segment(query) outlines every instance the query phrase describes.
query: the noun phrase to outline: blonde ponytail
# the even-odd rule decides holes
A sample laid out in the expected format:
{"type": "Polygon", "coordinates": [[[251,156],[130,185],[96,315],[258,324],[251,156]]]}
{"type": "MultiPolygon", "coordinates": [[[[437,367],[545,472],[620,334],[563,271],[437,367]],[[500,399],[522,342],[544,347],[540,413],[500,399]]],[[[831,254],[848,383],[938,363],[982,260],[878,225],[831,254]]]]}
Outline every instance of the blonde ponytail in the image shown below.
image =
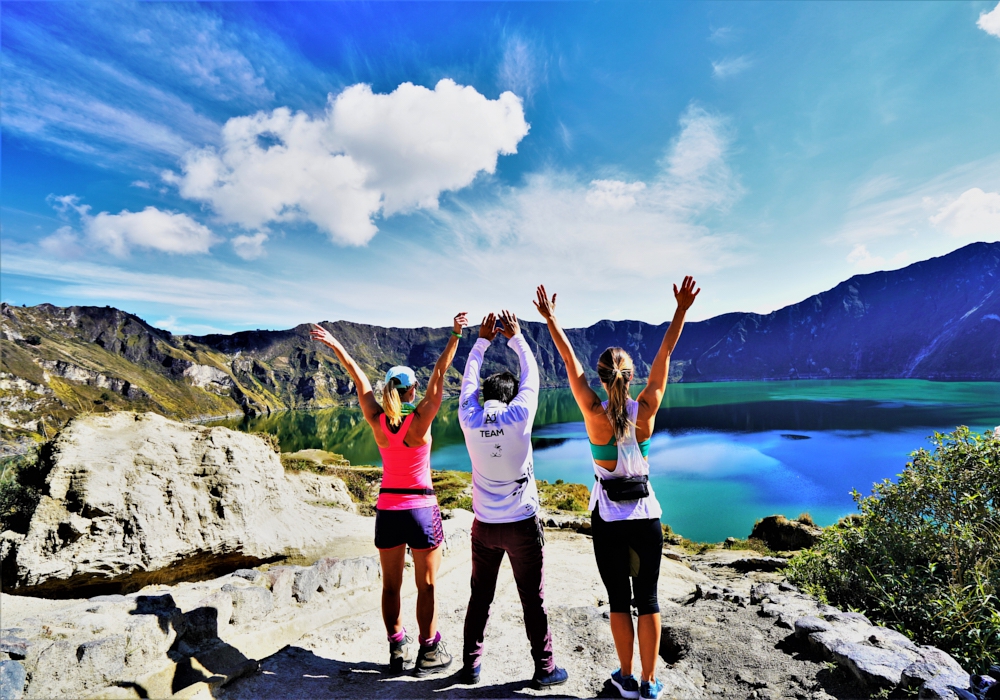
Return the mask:
{"type": "Polygon", "coordinates": [[[400,380],[394,376],[384,387],[382,393],[382,406],[388,422],[394,428],[401,424],[402,418],[402,403],[399,394],[400,380]]]}
{"type": "Polygon", "coordinates": [[[606,414],[612,426],[616,440],[621,440],[628,435],[630,423],[628,412],[629,387],[632,377],[634,368],[631,358],[624,349],[617,347],[612,347],[605,350],[599,358],[597,368],[598,374],[607,389],[608,395],[606,414]]]}

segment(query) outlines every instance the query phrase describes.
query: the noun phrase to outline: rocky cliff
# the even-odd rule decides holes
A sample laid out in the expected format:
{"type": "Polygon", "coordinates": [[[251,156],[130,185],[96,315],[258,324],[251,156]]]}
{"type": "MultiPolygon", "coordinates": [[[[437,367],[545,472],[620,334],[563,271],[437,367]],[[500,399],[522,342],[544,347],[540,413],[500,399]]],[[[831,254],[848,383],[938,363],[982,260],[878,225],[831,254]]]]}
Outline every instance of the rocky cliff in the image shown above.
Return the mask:
{"type": "Polygon", "coordinates": [[[4,590],[53,597],[128,592],[147,584],[203,578],[224,570],[286,558],[307,556],[339,538],[356,536],[352,518],[354,506],[342,481],[330,478],[318,485],[314,474],[286,475],[277,453],[261,438],[221,428],[207,428],[171,421],[153,413],[116,412],[78,417],[54,439],[42,456],[48,470],[43,492],[25,533],[5,531],[0,538],[0,571],[4,590]]]}
{"type": "MultiPolygon", "coordinates": [[[[45,304],[31,308],[0,306],[0,430],[8,447],[20,437],[49,435],[75,413],[121,409],[147,410],[178,418],[331,406],[351,400],[354,385],[329,351],[309,340],[307,324],[283,331],[246,331],[229,335],[175,336],[125,312],[107,307],[56,307],[45,304]]],[[[671,380],[683,382],[807,378],[923,378],[945,380],[1000,380],[1000,243],[975,243],[949,254],[894,271],[855,276],[832,289],[769,314],[731,313],[688,325],[671,361],[671,380]]],[[[425,380],[448,336],[448,328],[391,329],[339,320],[325,325],[342,340],[373,379],[394,364],[409,364],[425,380]]],[[[636,362],[638,376],[643,378],[668,324],[604,320],[586,328],[568,330],[578,355],[592,374],[598,355],[611,344],[628,348],[636,362]]],[[[523,330],[537,353],[544,386],[562,386],[565,381],[562,363],[543,324],[525,321],[523,330]]],[[[491,352],[484,371],[517,366],[512,352],[491,352]]],[[[455,367],[462,367],[476,335],[474,329],[461,341],[455,367]]],[[[453,367],[447,378],[447,390],[456,392],[461,374],[453,367]]]]}

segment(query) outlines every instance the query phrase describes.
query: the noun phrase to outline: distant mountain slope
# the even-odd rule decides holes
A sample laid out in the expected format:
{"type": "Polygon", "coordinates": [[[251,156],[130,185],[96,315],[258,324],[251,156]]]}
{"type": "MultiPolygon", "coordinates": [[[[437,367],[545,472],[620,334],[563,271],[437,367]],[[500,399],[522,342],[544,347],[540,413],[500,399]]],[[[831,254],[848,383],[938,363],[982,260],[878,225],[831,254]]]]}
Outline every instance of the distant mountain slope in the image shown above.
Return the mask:
{"type": "MultiPolygon", "coordinates": [[[[49,434],[75,413],[133,407],[177,418],[330,406],[350,400],[354,385],[329,351],[309,340],[307,324],[283,331],[247,331],[230,335],[174,336],[130,314],[110,307],[0,306],[0,429],[7,444],[20,436],[49,434]]],[[[827,291],[769,314],[731,313],[687,325],[671,362],[671,380],[684,382],[807,378],[923,378],[949,380],[1000,380],[1000,243],[975,243],[949,254],[893,271],[856,276],[827,291]]],[[[397,329],[340,321],[325,324],[351,351],[374,381],[392,364],[409,364],[425,380],[447,338],[448,328],[397,329]]],[[[625,347],[632,354],[642,379],[668,325],[604,320],[586,328],[567,331],[591,378],[598,355],[611,344],[625,347]]],[[[565,371],[543,323],[524,322],[524,332],[536,349],[544,387],[565,385],[565,371]]],[[[475,337],[475,328],[461,342],[456,363],[447,378],[448,390],[456,393],[465,359],[475,337]]],[[[517,365],[514,355],[500,344],[487,356],[486,373],[517,365]]],[[[667,303],[663,314],[672,314],[672,303],[667,303]]]]}

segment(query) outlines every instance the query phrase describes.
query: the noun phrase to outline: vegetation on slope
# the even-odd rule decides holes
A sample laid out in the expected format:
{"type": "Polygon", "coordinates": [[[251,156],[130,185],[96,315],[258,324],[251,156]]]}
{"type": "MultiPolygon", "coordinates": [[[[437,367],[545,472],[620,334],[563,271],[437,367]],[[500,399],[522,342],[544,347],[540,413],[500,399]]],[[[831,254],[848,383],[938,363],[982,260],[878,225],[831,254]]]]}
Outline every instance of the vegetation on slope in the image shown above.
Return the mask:
{"type": "Polygon", "coordinates": [[[825,530],[818,545],[794,558],[788,572],[791,578],[831,603],[860,610],[881,623],[895,628],[919,642],[945,649],[969,669],[982,672],[992,663],[1000,662],[1000,436],[993,433],[978,435],[962,426],[952,433],[933,435],[933,450],[917,449],[895,483],[888,480],[876,485],[871,496],[853,494],[860,512],[825,530]]]}

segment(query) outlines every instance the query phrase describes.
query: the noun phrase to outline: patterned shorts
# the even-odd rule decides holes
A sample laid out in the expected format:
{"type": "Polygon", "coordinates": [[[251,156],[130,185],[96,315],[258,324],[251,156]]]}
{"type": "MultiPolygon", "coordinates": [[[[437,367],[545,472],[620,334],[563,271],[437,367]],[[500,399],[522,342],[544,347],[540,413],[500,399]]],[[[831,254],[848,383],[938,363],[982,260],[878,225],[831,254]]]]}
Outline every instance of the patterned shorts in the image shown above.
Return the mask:
{"type": "Polygon", "coordinates": [[[375,546],[379,549],[390,549],[406,544],[413,550],[428,550],[436,548],[442,544],[444,537],[441,515],[438,505],[420,508],[399,510],[377,510],[375,525],[375,546]]]}

